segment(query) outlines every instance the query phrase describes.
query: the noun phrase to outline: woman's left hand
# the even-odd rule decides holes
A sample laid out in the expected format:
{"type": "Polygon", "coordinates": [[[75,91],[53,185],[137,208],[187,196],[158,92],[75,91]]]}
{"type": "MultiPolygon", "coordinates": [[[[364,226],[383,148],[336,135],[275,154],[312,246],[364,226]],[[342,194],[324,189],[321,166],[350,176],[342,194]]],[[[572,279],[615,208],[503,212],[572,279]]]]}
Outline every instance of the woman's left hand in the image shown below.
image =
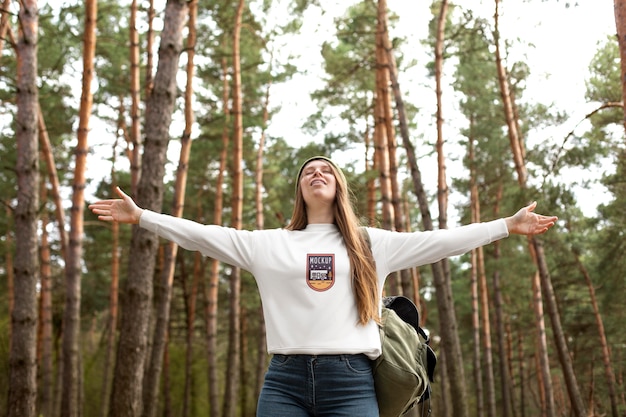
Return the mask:
{"type": "Polygon", "coordinates": [[[558,219],[556,216],[544,216],[533,212],[537,205],[536,201],[529,205],[520,209],[515,215],[505,218],[507,227],[510,234],[533,235],[544,233],[554,225],[558,219]]]}

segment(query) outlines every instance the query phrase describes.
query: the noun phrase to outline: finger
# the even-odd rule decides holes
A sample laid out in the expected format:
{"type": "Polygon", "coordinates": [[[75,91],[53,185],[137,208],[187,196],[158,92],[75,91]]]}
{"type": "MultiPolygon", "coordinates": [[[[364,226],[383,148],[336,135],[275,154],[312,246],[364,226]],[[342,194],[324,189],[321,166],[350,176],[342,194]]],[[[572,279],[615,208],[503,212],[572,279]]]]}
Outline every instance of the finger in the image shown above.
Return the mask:
{"type": "Polygon", "coordinates": [[[112,204],[109,202],[104,202],[100,201],[102,202],[97,202],[89,205],[88,208],[93,211],[96,210],[106,209],[110,209],[110,208],[112,204]]]}
{"type": "Polygon", "coordinates": [[[116,186],[115,191],[118,196],[124,199],[127,197],[128,197],[121,189],[119,186],[116,186]]]}

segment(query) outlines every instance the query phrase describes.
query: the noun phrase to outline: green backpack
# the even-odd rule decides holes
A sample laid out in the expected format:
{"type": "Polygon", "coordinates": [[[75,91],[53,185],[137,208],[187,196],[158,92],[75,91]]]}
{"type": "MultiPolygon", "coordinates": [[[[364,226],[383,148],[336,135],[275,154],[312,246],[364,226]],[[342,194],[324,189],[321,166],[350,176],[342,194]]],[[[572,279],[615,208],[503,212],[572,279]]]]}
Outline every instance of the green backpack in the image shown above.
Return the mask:
{"type": "MultiPolygon", "coordinates": [[[[373,373],[379,410],[379,417],[398,417],[404,415],[415,406],[429,399],[431,391],[430,382],[434,382],[434,374],[437,358],[433,350],[428,346],[429,338],[425,331],[419,326],[419,311],[411,300],[403,296],[383,297],[380,332],[382,351],[381,355],[373,363],[373,373]],[[424,339],[423,343],[420,336],[424,339]]],[[[366,228],[360,228],[361,233],[371,251],[371,240],[366,228]]],[[[428,401],[427,415],[431,415],[430,401],[428,401]]]]}
{"type": "MultiPolygon", "coordinates": [[[[437,358],[435,354],[428,344],[429,338],[419,324],[419,313],[412,301],[404,296],[384,297],[381,319],[380,333],[382,349],[382,355],[374,361],[373,372],[380,417],[397,417],[406,413],[418,404],[430,398],[430,382],[434,382],[434,370],[437,358]]],[[[428,416],[430,413],[430,402],[428,402],[428,416]]]]}

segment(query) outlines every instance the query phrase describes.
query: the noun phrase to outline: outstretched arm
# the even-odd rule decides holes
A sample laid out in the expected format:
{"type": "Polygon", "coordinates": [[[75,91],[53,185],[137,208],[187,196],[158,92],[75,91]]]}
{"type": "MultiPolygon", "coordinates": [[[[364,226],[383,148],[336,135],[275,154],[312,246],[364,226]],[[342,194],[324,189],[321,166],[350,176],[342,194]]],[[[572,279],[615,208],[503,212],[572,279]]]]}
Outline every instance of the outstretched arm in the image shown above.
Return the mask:
{"type": "Polygon", "coordinates": [[[534,209],[537,207],[537,202],[534,202],[529,205],[520,209],[517,213],[512,216],[505,218],[506,225],[510,234],[533,235],[544,233],[554,225],[558,219],[556,216],[547,216],[534,213],[534,209]]]}
{"type": "Polygon", "coordinates": [[[142,213],[143,213],[143,209],[137,206],[133,200],[118,187],[116,187],[116,192],[120,198],[116,199],[101,200],[89,205],[88,207],[94,214],[98,215],[98,219],[104,221],[134,224],[138,224],[142,213]]]}

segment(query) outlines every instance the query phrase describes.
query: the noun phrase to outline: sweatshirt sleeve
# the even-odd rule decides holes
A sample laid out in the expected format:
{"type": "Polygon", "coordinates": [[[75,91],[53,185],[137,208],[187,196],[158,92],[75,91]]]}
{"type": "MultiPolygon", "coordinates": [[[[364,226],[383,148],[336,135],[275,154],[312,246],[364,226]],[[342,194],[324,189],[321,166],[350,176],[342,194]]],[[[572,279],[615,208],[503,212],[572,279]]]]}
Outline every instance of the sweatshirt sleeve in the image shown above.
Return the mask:
{"type": "Polygon", "coordinates": [[[139,226],[177,244],[186,250],[198,251],[204,255],[243,269],[250,270],[253,257],[254,241],[254,232],[214,225],[205,225],[185,219],[163,214],[159,214],[145,209],[140,217],[139,226]]]}
{"type": "Polygon", "coordinates": [[[450,229],[441,229],[432,231],[404,232],[395,232],[373,228],[368,228],[371,238],[373,251],[377,264],[382,261],[388,273],[414,267],[433,263],[450,256],[460,255],[476,248],[506,237],[509,235],[505,220],[499,219],[493,221],[481,223],[475,223],[450,229]]]}

